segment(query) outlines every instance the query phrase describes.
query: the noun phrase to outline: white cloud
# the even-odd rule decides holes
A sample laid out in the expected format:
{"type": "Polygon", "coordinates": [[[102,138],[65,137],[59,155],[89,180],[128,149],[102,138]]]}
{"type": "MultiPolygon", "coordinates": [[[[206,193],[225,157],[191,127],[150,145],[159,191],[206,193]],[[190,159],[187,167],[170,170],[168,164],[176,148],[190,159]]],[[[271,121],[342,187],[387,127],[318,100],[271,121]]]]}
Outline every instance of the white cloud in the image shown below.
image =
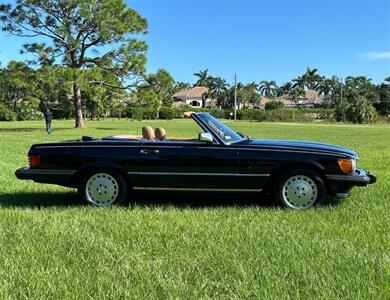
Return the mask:
{"type": "Polygon", "coordinates": [[[390,59],[390,51],[386,51],[382,52],[371,52],[360,54],[359,56],[362,58],[370,60],[390,59]]]}

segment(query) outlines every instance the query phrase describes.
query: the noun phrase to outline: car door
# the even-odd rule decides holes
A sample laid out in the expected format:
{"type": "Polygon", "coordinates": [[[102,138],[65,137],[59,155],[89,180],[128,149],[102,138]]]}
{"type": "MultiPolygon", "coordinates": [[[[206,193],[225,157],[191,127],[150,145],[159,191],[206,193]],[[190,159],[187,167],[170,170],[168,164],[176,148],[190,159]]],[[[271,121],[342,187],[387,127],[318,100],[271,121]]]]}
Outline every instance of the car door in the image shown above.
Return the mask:
{"type": "Polygon", "coordinates": [[[192,190],[226,190],[237,188],[236,175],[238,164],[238,155],[236,150],[211,144],[199,142],[167,142],[145,142],[141,144],[139,157],[140,181],[142,181],[144,189],[192,190]]]}
{"type": "Polygon", "coordinates": [[[237,150],[229,146],[216,144],[204,143],[198,142],[200,143],[192,143],[184,144],[181,151],[181,170],[183,181],[179,181],[183,186],[189,189],[200,190],[232,190],[237,188],[237,182],[236,177],[238,165],[238,155],[237,150]]]}
{"type": "Polygon", "coordinates": [[[276,156],[277,153],[268,151],[265,149],[258,149],[253,147],[247,146],[237,146],[239,159],[237,179],[239,186],[246,189],[261,190],[264,186],[268,180],[271,173],[275,166],[275,164],[278,160],[276,156]]]}
{"type": "Polygon", "coordinates": [[[139,171],[137,175],[138,179],[137,178],[138,186],[134,189],[169,189],[174,188],[177,186],[181,186],[180,182],[181,178],[180,176],[176,175],[180,170],[181,166],[181,159],[180,159],[182,151],[181,146],[175,143],[155,141],[142,141],[140,145],[138,157],[139,157],[139,171]]]}

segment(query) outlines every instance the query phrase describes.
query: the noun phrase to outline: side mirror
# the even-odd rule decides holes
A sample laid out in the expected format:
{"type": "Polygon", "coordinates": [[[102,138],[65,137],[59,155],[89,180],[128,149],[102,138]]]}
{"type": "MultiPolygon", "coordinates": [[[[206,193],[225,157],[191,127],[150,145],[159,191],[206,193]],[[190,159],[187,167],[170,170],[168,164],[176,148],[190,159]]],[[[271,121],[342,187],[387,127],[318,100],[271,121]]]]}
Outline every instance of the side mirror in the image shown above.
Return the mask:
{"type": "Polygon", "coordinates": [[[203,133],[199,133],[199,141],[202,142],[212,143],[213,141],[213,137],[210,133],[206,132],[201,132],[203,133]]]}

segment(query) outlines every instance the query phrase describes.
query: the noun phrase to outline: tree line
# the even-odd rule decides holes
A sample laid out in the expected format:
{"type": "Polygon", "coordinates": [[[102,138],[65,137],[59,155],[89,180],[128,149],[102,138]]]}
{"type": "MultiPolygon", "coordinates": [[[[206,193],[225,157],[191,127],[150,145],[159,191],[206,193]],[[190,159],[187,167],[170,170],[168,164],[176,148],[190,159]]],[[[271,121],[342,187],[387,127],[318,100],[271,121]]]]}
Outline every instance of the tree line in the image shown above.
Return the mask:
{"type": "Polygon", "coordinates": [[[153,75],[146,72],[147,45],[143,38],[147,31],[147,20],[122,0],[64,0],[17,0],[15,5],[7,4],[0,4],[0,19],[3,31],[13,35],[25,38],[40,37],[44,42],[34,42],[23,45],[21,53],[29,53],[27,62],[13,61],[0,69],[0,120],[21,120],[39,118],[46,109],[50,109],[57,118],[75,118],[75,128],[83,128],[83,117],[97,118],[107,116],[121,116],[129,106],[151,108],[170,107],[173,101],[172,95],[179,90],[193,86],[206,86],[210,90],[205,96],[216,100],[219,108],[232,109],[236,92],[238,106],[245,108],[249,105],[256,106],[261,102],[261,96],[273,99],[288,94],[293,101],[298,100],[309,89],[317,91],[324,97],[324,107],[334,109],[336,120],[358,123],[374,121],[378,114],[384,116],[390,116],[390,78],[386,78],[383,83],[375,84],[368,78],[363,76],[354,77],[349,76],[344,81],[334,76],[330,78],[320,75],[317,69],[307,69],[305,73],[292,80],[279,86],[273,81],[230,84],[224,78],[209,75],[208,70],[202,70],[194,74],[196,78],[196,83],[176,82],[166,69],[159,69],[153,75]]]}
{"type": "Polygon", "coordinates": [[[375,121],[377,115],[386,116],[390,116],[390,77],[385,78],[383,82],[375,85],[367,76],[348,76],[343,80],[335,75],[329,78],[318,73],[318,69],[314,68],[307,68],[306,72],[294,79],[279,86],[275,81],[268,81],[266,80],[244,84],[240,82],[230,86],[225,79],[209,75],[207,69],[198,72],[194,74],[198,79],[195,84],[197,86],[204,86],[209,87],[209,91],[206,96],[217,100],[218,107],[227,108],[232,108],[234,105],[235,89],[237,92],[237,102],[240,107],[250,104],[254,106],[261,103],[261,96],[275,100],[279,97],[288,96],[288,98],[297,103],[305,94],[305,90],[312,90],[317,92],[324,99],[323,108],[334,108],[336,121],[340,121],[358,123],[375,121]]]}

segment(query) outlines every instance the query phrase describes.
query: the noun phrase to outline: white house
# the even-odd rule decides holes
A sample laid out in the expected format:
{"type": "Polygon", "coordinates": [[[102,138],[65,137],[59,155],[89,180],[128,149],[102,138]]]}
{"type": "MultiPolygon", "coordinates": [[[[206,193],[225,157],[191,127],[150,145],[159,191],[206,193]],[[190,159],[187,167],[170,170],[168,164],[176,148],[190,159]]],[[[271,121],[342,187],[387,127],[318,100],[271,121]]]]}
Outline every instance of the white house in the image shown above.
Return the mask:
{"type": "Polygon", "coordinates": [[[204,108],[202,107],[211,108],[216,107],[216,101],[212,99],[206,97],[206,95],[209,90],[209,88],[201,86],[198,86],[186,89],[185,89],[178,92],[173,95],[173,98],[175,102],[173,105],[176,106],[180,106],[187,105],[194,108],[204,108]]]}

